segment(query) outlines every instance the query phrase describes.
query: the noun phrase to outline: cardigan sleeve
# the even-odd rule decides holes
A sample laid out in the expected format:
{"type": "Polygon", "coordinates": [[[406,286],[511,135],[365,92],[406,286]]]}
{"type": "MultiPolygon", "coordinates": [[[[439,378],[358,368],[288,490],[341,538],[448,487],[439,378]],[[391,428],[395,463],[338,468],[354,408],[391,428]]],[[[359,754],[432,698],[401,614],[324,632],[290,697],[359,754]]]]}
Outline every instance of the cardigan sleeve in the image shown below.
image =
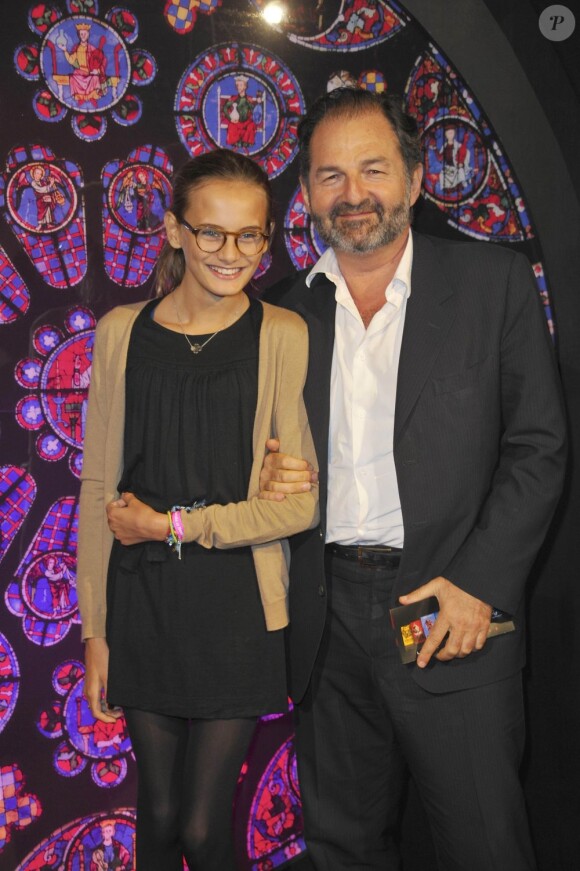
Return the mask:
{"type": "Polygon", "coordinates": [[[101,321],[96,328],[85,434],[80,498],[77,573],[77,590],[82,621],[82,637],[105,637],[106,597],[106,576],[105,555],[101,546],[105,504],[104,482],[108,416],[107,409],[106,374],[107,321],[101,321]]]}
{"type": "Polygon", "coordinates": [[[147,301],[111,309],[98,323],[95,334],[84,443],[81,482],[77,571],[77,588],[82,625],[82,638],[105,637],[106,611],[106,583],[113,536],[108,527],[105,505],[115,497],[122,464],[124,417],[125,406],[124,383],[126,353],[133,322],[147,301]]]}
{"type": "MultiPolygon", "coordinates": [[[[255,456],[250,487],[251,499],[225,505],[213,505],[182,515],[186,541],[194,541],[205,547],[229,548],[263,543],[284,538],[317,525],[319,518],[317,487],[305,493],[288,495],[280,502],[262,500],[257,497],[259,473],[266,452],[265,447],[255,456]]],[[[308,365],[308,336],[306,326],[297,315],[290,322],[286,316],[280,328],[275,330],[272,339],[272,352],[266,365],[274,367],[275,386],[270,430],[262,441],[269,436],[279,438],[282,452],[306,459],[316,468],[316,457],[302,395],[308,365]]]]}

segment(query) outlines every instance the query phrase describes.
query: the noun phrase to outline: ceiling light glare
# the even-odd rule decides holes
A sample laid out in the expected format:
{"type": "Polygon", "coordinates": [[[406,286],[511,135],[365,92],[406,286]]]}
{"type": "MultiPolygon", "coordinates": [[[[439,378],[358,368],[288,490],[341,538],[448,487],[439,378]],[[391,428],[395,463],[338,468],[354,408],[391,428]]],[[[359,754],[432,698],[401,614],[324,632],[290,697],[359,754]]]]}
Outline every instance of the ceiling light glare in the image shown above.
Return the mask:
{"type": "Polygon", "coordinates": [[[281,3],[274,1],[267,4],[262,11],[262,16],[267,23],[271,25],[278,25],[285,19],[285,7],[281,3]]]}

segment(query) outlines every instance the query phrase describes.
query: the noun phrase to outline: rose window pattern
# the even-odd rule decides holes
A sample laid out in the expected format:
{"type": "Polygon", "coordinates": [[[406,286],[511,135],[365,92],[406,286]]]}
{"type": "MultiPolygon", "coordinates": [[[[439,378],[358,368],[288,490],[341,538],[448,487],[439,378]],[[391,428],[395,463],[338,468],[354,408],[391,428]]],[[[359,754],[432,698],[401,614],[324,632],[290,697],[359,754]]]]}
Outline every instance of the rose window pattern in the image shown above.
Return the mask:
{"type": "Polygon", "coordinates": [[[252,802],[247,827],[247,855],[252,862],[251,871],[266,871],[281,866],[304,851],[302,810],[298,783],[296,757],[292,738],[280,745],[261,777],[252,802]]]}
{"type": "Polygon", "coordinates": [[[4,634],[0,633],[0,733],[4,730],[11,718],[17,703],[20,686],[20,667],[14,649],[4,634]]]}
{"type": "MultiPolygon", "coordinates": [[[[74,162],[58,157],[49,146],[33,144],[14,147],[8,154],[4,170],[0,175],[0,209],[21,246],[44,281],[53,288],[66,289],[78,284],[86,274],[87,261],[86,228],[83,194],[83,178],[81,168],[74,162]]],[[[21,301],[18,306],[18,298],[23,296],[22,290],[18,295],[2,293],[4,307],[10,302],[20,308],[25,304],[21,301]]],[[[16,277],[11,276],[11,287],[18,288],[16,277]]]]}
{"type": "Polygon", "coordinates": [[[28,288],[3,248],[0,245],[0,326],[12,323],[25,315],[28,310],[30,302],[30,296],[28,288]]]}
{"type": "Polygon", "coordinates": [[[60,498],[50,507],[6,589],[5,600],[9,612],[22,620],[22,627],[25,637],[34,644],[41,647],[49,647],[59,643],[69,633],[71,626],[80,622],[76,589],[76,564],[78,509],[78,498],[70,496],[60,498]]]}
{"type": "Polygon", "coordinates": [[[100,814],[75,819],[57,829],[35,846],[25,859],[18,865],[15,871],[42,871],[42,869],[66,869],[66,871],[106,871],[106,869],[119,869],[119,871],[132,871],[135,867],[135,809],[122,807],[114,810],[107,814],[100,814]]]}
{"type": "Polygon", "coordinates": [[[0,467],[0,563],[3,559],[21,527],[36,497],[37,487],[33,477],[23,468],[12,465],[5,465],[0,467]]]}
{"type": "Polygon", "coordinates": [[[114,160],[107,163],[102,172],[103,192],[103,225],[104,265],[108,277],[117,284],[126,287],[140,286],[150,277],[160,253],[165,239],[163,219],[165,211],[170,207],[172,163],[164,150],[147,144],[133,150],[125,160],[114,160]]]}
{"type": "Polygon", "coordinates": [[[455,71],[433,45],[418,58],[407,82],[406,97],[408,111],[415,116],[422,134],[425,167],[424,184],[425,196],[444,211],[450,224],[460,231],[475,238],[490,241],[518,242],[534,238],[530,219],[521,193],[502,149],[477,103],[455,71]]]}
{"type": "Polygon", "coordinates": [[[61,324],[45,324],[34,330],[32,344],[36,354],[22,359],[16,364],[15,377],[18,384],[29,391],[16,405],[16,418],[21,427],[37,435],[35,441],[35,448],[39,457],[48,462],[56,462],[66,458],[71,472],[77,479],[80,475],[82,460],[82,450],[88,402],[88,389],[91,375],[95,320],[91,311],[79,305],[66,310],[61,324]]]}
{"type": "Polygon", "coordinates": [[[297,153],[296,133],[299,120],[305,111],[305,103],[298,81],[283,61],[256,45],[232,43],[217,45],[197,56],[181,77],[175,99],[175,113],[177,130],[183,144],[192,157],[212,149],[224,147],[249,155],[257,161],[272,179],[283,172],[297,153]]]}
{"type": "MultiPolygon", "coordinates": [[[[305,3],[292,0],[284,3],[285,15],[275,29],[285,34],[290,41],[308,49],[327,52],[354,52],[368,49],[394,37],[406,26],[410,19],[408,15],[400,4],[383,0],[327,0],[323,3],[305,3]]],[[[267,4],[264,0],[251,0],[253,6],[260,12],[267,4]]]]}
{"type": "Polygon", "coordinates": [[[25,777],[17,764],[9,764],[0,767],[0,852],[10,840],[14,829],[22,829],[34,822],[42,814],[42,805],[36,796],[25,791],[25,777]]]}
{"type": "Polygon", "coordinates": [[[139,31],[138,17],[127,8],[116,7],[111,9],[100,19],[98,0],[66,0],[66,13],[54,3],[38,3],[30,8],[28,19],[30,29],[38,38],[37,42],[19,46],[14,53],[14,68],[25,80],[42,83],[33,98],[33,107],[38,119],[51,123],[62,121],[70,112],[72,129],[77,136],[87,142],[96,141],[105,135],[108,117],[121,126],[132,126],[140,120],[143,109],[141,100],[132,89],[148,85],[155,79],[157,71],[156,61],[151,53],[142,48],[134,47],[139,31]]]}
{"type": "Polygon", "coordinates": [[[215,12],[221,6],[222,0],[166,0],[164,11],[164,15],[168,23],[177,34],[182,35],[190,33],[193,29],[195,25],[199,14],[209,15],[215,12]]]}

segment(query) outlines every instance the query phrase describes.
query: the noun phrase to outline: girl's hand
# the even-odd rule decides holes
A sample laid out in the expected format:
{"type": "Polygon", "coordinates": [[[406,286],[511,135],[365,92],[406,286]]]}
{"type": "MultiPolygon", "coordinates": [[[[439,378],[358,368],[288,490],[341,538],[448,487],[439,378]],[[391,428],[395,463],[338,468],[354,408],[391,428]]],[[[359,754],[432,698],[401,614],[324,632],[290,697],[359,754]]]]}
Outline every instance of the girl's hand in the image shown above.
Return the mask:
{"type": "Polygon", "coordinates": [[[106,508],[109,527],[116,538],[124,545],[131,545],[151,541],[164,541],[169,533],[169,526],[167,516],[154,510],[141,501],[131,493],[122,493],[120,499],[110,502],[106,508]]]}
{"type": "Polygon", "coordinates": [[[116,719],[122,715],[122,710],[110,708],[106,700],[107,690],[107,681],[109,654],[108,646],[105,638],[95,637],[85,640],[85,669],[84,694],[93,715],[97,719],[106,723],[114,723],[116,719]]]}

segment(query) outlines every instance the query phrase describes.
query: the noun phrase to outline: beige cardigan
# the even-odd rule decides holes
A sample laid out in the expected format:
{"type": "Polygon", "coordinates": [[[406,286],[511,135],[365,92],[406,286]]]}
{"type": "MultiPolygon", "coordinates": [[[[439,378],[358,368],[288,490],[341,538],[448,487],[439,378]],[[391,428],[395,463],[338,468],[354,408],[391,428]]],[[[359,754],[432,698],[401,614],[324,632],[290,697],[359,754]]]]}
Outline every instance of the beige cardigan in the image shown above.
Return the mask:
{"type": "MultiPolygon", "coordinates": [[[[247,501],[220,506],[214,505],[183,515],[185,541],[196,542],[206,548],[224,548],[251,545],[268,630],[280,629],[288,623],[287,597],[289,549],[286,537],[316,525],[318,521],[317,491],[287,497],[281,502],[258,500],[259,478],[268,437],[278,437],[285,453],[307,459],[316,466],[315,453],[302,396],[307,367],[308,343],[307,327],[299,316],[286,310],[262,303],[264,309],[259,344],[258,396],[253,431],[253,459],[247,501]]],[[[115,308],[98,321],[94,347],[81,481],[77,585],[83,640],[90,637],[105,637],[107,570],[113,538],[107,524],[105,505],[117,497],[117,485],[122,475],[125,402],[125,365],[132,326],[147,301],[115,308]]]]}

